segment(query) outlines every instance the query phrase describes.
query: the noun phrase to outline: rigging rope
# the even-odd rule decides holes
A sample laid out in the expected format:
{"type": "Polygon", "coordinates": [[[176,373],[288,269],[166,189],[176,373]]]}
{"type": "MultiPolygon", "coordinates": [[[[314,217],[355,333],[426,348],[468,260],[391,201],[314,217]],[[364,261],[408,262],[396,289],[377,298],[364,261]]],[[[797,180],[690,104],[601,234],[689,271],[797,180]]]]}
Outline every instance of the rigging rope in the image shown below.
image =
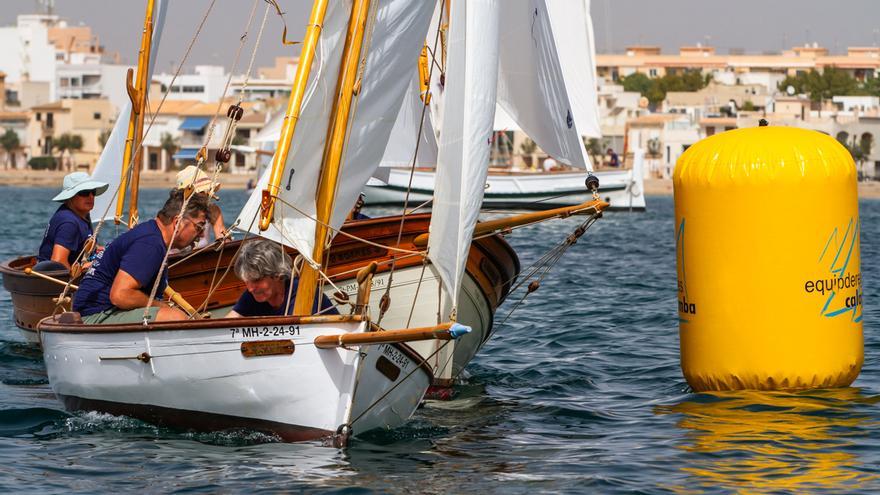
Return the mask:
{"type": "MultiPolygon", "coordinates": [[[[191,51],[216,3],[216,0],[212,0],[203,16],[193,37],[189,43],[183,57],[174,74],[168,86],[168,90],[164,94],[158,106],[142,136],[137,137],[132,149],[139,150],[142,146],[145,139],[152,127],[158,115],[159,111],[164,104],[170,92],[170,90],[180,73],[191,52],[191,51]]],[[[122,181],[120,181],[116,188],[91,237],[93,240],[92,246],[96,246],[99,233],[103,224],[121,189],[122,181]]],[[[126,183],[130,183],[130,180],[133,173],[133,165],[138,152],[134,152],[131,157],[125,169],[127,174],[126,183]]],[[[68,293],[72,280],[71,278],[64,288],[58,299],[59,303],[54,310],[57,312],[68,293]]],[[[86,243],[83,250],[79,254],[75,263],[81,263],[82,259],[86,252],[85,247],[90,243],[86,243]]]]}
{"type": "Polygon", "coordinates": [[[510,317],[518,308],[530,294],[537,290],[537,286],[532,286],[535,282],[539,285],[556,263],[560,260],[562,256],[586,231],[601,216],[601,212],[591,215],[558,245],[540,258],[538,262],[534,263],[532,271],[527,275],[521,278],[519,282],[510,289],[509,293],[512,293],[520,287],[527,280],[536,274],[540,272],[540,276],[536,279],[531,281],[529,288],[515,304],[502,321],[496,327],[496,331],[504,325],[510,317]]]}
{"type": "MultiPolygon", "coordinates": [[[[240,37],[239,45],[222,94],[206,136],[202,150],[200,150],[196,167],[200,169],[204,165],[206,158],[206,151],[213,133],[222,104],[227,94],[242,51],[247,39],[248,32],[255,16],[257,6],[260,0],[255,0],[246,25],[244,34],[240,37]]],[[[184,199],[182,203],[178,218],[162,262],[160,266],[149,297],[147,305],[144,309],[143,324],[147,325],[149,321],[149,309],[155,299],[158,288],[165,270],[172,246],[180,229],[180,222],[183,218],[191,195],[184,194],[184,199]]],[[[214,180],[219,172],[220,165],[215,165],[214,180]]],[[[191,187],[195,182],[197,175],[193,174],[191,187]]],[[[255,53],[259,45],[255,44],[253,51],[255,53]]],[[[264,28],[267,15],[264,15],[263,24],[264,28]]],[[[219,269],[220,258],[218,257],[217,269],[219,269]]],[[[269,8],[267,4],[267,14],[269,8]]],[[[234,116],[230,116],[231,121],[234,116]]]]}

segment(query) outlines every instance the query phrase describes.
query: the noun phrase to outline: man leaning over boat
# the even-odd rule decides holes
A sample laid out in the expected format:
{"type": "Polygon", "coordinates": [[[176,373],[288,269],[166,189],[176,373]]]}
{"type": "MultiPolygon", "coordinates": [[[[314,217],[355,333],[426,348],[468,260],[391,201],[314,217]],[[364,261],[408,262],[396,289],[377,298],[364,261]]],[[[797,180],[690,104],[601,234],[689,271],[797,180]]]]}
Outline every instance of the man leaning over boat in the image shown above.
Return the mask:
{"type": "MultiPolygon", "coordinates": [[[[184,197],[180,191],[174,190],[155,218],[141,224],[122,234],[97,256],[77,290],[73,303],[73,310],[80,313],[85,324],[120,324],[141,322],[157,276],[161,277],[156,294],[160,296],[167,285],[167,267],[160,272],[168,248],[183,248],[192,244],[204,230],[208,221],[209,199],[205,194],[195,194],[187,201],[185,211],[180,215],[184,197]]],[[[150,321],[182,320],[187,318],[186,314],[162,301],[154,300],[148,311],[150,321]]]]}

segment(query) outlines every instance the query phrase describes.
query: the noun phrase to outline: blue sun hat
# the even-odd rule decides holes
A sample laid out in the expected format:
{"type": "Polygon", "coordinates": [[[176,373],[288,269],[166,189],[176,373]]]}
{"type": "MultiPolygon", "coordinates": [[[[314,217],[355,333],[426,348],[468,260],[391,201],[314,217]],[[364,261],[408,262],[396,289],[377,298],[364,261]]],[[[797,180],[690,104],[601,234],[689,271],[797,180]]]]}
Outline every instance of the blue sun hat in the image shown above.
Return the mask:
{"type": "Polygon", "coordinates": [[[61,202],[71,198],[79,192],[83,191],[94,190],[96,196],[103,194],[110,186],[106,183],[94,180],[93,181],[90,175],[84,172],[74,172],[65,176],[63,180],[63,190],[51,200],[61,202]]]}

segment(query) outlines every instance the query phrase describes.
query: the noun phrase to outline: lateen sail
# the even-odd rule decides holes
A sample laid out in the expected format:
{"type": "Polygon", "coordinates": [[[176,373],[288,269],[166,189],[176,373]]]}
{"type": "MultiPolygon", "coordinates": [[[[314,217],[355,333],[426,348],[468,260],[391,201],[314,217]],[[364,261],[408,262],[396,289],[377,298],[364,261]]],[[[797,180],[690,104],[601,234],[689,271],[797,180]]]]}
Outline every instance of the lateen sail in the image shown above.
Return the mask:
{"type": "MultiPolygon", "coordinates": [[[[362,189],[380,162],[412,76],[434,9],[434,2],[415,0],[378,0],[362,82],[352,120],[333,213],[330,225],[335,229],[340,227],[362,189]]],[[[315,230],[316,194],[325,141],[335,94],[337,76],[351,8],[351,1],[335,1],[328,7],[301,115],[282,177],[281,188],[273,222],[268,231],[260,232],[255,217],[259,214],[260,196],[268,181],[268,173],[263,175],[257,188],[239,215],[239,227],[295,248],[308,259],[313,251],[315,230]]]]}
{"type": "Polygon", "coordinates": [[[447,51],[446,85],[443,106],[443,128],[440,135],[440,142],[429,243],[429,255],[443,282],[445,295],[441,317],[447,318],[451,309],[457,306],[457,296],[462,283],[473,231],[480,210],[488,167],[496,97],[499,61],[499,12],[502,2],[507,9],[507,2],[496,0],[453,1],[450,14],[450,38],[447,51]]]}
{"type": "MultiPolygon", "coordinates": [[[[127,101],[119,114],[111,133],[103,149],[92,175],[93,179],[111,184],[108,193],[95,197],[92,220],[96,222],[113,218],[116,211],[116,198],[113,194],[120,182],[121,176],[123,155],[131,111],[131,103],[127,101]]],[[[148,81],[151,77],[154,69],[166,16],[168,0],[156,0],[154,7],[154,24],[151,49],[153,55],[150,59],[148,81]]],[[[124,79],[121,84],[125,84],[124,79]]]]}
{"type": "Polygon", "coordinates": [[[548,10],[567,92],[578,131],[584,136],[598,138],[602,136],[599,122],[595,43],[590,12],[590,0],[566,1],[568,2],[550,1],[546,3],[548,10]]]}
{"type": "MultiPolygon", "coordinates": [[[[506,0],[501,14],[501,24],[506,27],[500,34],[498,103],[543,150],[563,163],[583,168],[590,168],[575,115],[577,108],[571,103],[568,86],[554,34],[555,25],[551,21],[548,5],[554,3],[547,0],[506,0]]],[[[569,15],[572,4],[577,4],[578,10],[583,7],[579,1],[563,2],[565,7],[558,5],[555,9],[562,15],[569,15]]]]}

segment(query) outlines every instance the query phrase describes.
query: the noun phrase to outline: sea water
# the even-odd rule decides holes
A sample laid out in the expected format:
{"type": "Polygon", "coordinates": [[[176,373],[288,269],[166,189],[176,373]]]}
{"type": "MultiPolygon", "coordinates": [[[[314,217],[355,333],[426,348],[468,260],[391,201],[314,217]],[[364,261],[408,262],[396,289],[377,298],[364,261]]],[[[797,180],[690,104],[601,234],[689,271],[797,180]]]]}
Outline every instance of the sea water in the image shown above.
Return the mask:
{"type": "MultiPolygon", "coordinates": [[[[793,393],[750,392],[701,394],[690,392],[679,369],[673,205],[669,197],[649,197],[647,213],[607,213],[569,250],[535,291],[505,320],[523,292],[514,293],[498,312],[496,334],[472,363],[454,401],[426,404],[406,426],[357,440],[344,451],[313,444],[285,444],[260,433],[244,430],[204,433],[169,430],[128,418],[96,413],[67,413],[53,397],[39,351],[25,344],[13,324],[9,294],[0,290],[0,493],[91,493],[116,491],[222,493],[238,492],[437,493],[870,493],[880,491],[880,359],[880,340],[876,330],[880,303],[874,289],[877,271],[880,201],[861,201],[863,278],[865,285],[865,362],[861,375],[851,388],[793,393]]],[[[35,251],[55,204],[50,201],[55,190],[0,188],[4,206],[0,230],[0,259],[35,251]]],[[[564,239],[578,224],[575,218],[518,230],[509,237],[525,268],[564,239]]],[[[243,191],[221,191],[221,205],[230,224],[245,199],[243,191]]],[[[153,215],[167,193],[147,190],[142,195],[142,219],[153,215]]],[[[103,228],[111,235],[115,229],[112,222],[103,228]]]]}

